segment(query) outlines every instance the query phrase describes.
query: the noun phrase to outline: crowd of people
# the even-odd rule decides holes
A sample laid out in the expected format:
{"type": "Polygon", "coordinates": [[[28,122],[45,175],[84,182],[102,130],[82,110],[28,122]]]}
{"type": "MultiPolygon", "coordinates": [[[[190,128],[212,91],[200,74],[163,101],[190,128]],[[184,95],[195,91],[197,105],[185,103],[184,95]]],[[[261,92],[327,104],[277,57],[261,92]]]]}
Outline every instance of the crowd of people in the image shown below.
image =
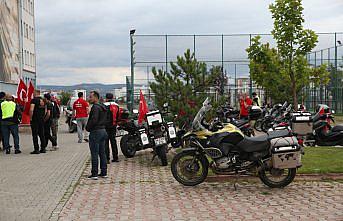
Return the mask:
{"type": "Polygon", "coordinates": [[[248,119],[249,117],[249,109],[252,105],[256,106],[260,106],[261,108],[261,101],[256,92],[253,92],[252,95],[253,98],[252,99],[245,93],[240,95],[239,99],[240,111],[240,119],[248,119]]]}
{"type": "MultiPolygon", "coordinates": [[[[59,105],[55,98],[48,93],[44,94],[44,98],[40,96],[40,91],[36,90],[34,93],[34,98],[30,101],[29,112],[34,150],[30,154],[35,154],[46,153],[49,140],[52,144],[51,150],[57,150],[58,148],[57,142],[58,120],[60,116],[60,110],[59,105]],[[38,136],[40,140],[40,146],[38,140],[38,136]]],[[[12,146],[10,144],[10,135],[12,135],[14,144],[15,154],[21,154],[20,146],[19,127],[24,109],[24,107],[15,102],[15,97],[4,92],[0,92],[0,99],[1,109],[0,114],[1,136],[2,146],[6,154],[10,154],[12,146]]]]}
{"type": "MultiPolygon", "coordinates": [[[[92,91],[88,99],[89,103],[85,100],[82,92],[78,92],[78,98],[73,105],[73,117],[77,120],[78,143],[88,142],[90,150],[92,166],[90,179],[98,179],[98,177],[107,178],[107,164],[110,163],[110,152],[112,152],[112,162],[118,162],[118,150],[116,140],[116,129],[119,106],[114,100],[114,96],[110,93],[106,94],[106,100],[100,103],[100,94],[96,91],[92,91]],[[100,158],[100,172],[98,174],[99,160],[100,158]]],[[[59,149],[57,141],[58,125],[61,112],[59,104],[54,96],[49,93],[47,93],[42,96],[39,90],[34,90],[34,96],[30,103],[28,114],[29,114],[33,145],[33,150],[30,154],[39,154],[46,153],[49,142],[51,142],[51,151],[55,151],[59,149]]],[[[24,107],[15,102],[15,97],[4,92],[0,92],[0,102],[1,112],[0,110],[1,139],[3,148],[6,154],[11,154],[10,135],[12,135],[14,144],[15,154],[20,154],[19,127],[23,113],[24,107]]]]}

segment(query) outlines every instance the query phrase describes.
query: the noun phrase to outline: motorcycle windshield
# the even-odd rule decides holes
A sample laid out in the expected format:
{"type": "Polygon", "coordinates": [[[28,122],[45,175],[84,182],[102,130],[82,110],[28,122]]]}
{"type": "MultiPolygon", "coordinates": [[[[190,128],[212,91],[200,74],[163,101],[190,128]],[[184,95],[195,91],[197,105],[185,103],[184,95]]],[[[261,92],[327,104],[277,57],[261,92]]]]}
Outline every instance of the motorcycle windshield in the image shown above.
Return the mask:
{"type": "Polygon", "coordinates": [[[206,128],[202,125],[202,121],[205,115],[211,108],[211,107],[210,103],[209,98],[205,98],[207,99],[203,102],[203,105],[198,112],[195,117],[192,123],[192,126],[193,130],[202,130],[206,128]]]}

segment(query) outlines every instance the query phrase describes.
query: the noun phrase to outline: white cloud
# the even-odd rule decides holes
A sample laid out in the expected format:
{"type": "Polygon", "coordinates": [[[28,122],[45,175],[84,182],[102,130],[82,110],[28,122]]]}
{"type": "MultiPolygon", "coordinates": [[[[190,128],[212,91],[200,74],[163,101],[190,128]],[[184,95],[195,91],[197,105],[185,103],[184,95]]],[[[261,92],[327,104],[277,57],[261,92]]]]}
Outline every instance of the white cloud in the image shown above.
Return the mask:
{"type": "MultiPolygon", "coordinates": [[[[272,21],[268,6],[273,0],[262,1],[258,0],[185,0],[172,0],[168,1],[154,0],[64,0],[41,0],[36,2],[36,18],[38,66],[37,71],[39,84],[71,84],[85,82],[125,83],[125,76],[130,74],[129,33],[130,28],[136,28],[138,34],[208,34],[223,33],[227,34],[234,33],[268,33],[272,28],[272,21]]],[[[319,32],[330,31],[342,31],[342,14],[343,2],[339,0],[304,0],[305,26],[319,32]]],[[[136,70],[138,77],[145,78],[145,70],[136,70]]],[[[148,53],[142,50],[136,53],[148,53]]]]}

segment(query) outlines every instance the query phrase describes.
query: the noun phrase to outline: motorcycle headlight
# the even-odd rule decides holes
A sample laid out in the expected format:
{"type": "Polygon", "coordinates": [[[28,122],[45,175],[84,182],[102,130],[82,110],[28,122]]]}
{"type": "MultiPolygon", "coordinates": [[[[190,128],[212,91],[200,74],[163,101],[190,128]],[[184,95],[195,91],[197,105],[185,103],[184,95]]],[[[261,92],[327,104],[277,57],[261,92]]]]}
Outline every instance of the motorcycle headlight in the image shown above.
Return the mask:
{"type": "Polygon", "coordinates": [[[166,129],[164,125],[162,125],[160,129],[161,129],[161,130],[163,133],[166,129]]]}

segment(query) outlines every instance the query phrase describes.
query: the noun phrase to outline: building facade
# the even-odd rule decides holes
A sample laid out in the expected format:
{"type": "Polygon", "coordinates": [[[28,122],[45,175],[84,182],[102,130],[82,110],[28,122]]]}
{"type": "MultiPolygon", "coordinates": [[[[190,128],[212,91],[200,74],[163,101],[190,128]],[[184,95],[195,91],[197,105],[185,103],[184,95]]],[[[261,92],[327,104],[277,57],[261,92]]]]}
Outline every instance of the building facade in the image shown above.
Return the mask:
{"type": "Polygon", "coordinates": [[[22,78],[26,84],[31,80],[36,86],[36,59],[35,36],[35,27],[34,0],[1,0],[0,5],[0,90],[10,93],[15,93],[19,79],[22,78]]]}

